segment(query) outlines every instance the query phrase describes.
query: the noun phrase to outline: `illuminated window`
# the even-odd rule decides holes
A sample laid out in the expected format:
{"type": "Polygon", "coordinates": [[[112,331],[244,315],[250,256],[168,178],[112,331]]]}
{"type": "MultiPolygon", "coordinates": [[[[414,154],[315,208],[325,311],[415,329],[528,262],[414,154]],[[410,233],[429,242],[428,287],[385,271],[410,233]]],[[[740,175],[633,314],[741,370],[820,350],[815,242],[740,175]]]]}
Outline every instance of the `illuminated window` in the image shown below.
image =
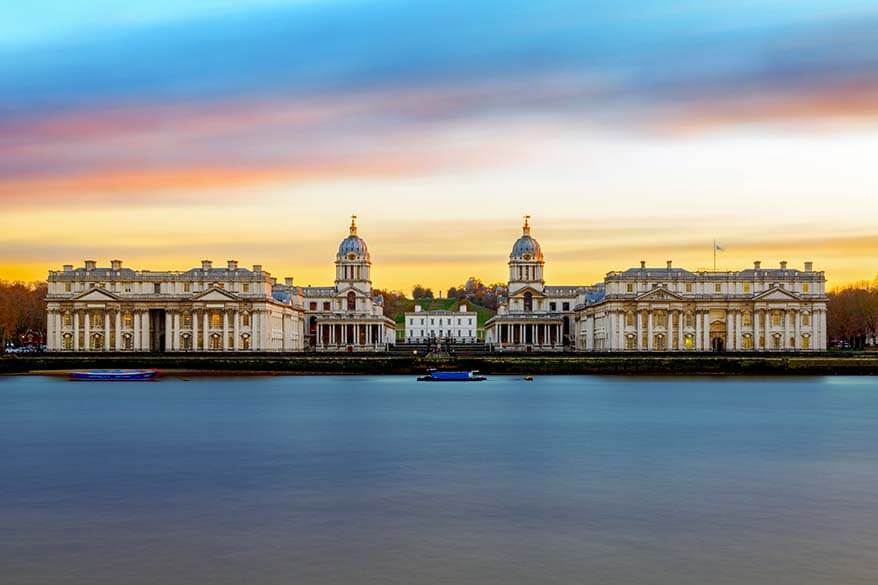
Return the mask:
{"type": "Polygon", "coordinates": [[[123,327],[128,328],[133,328],[133,316],[131,312],[125,312],[122,317],[123,327]]]}
{"type": "Polygon", "coordinates": [[[690,334],[688,334],[684,336],[684,349],[687,350],[691,350],[693,349],[695,345],[694,338],[695,337],[690,334]]]}
{"type": "Polygon", "coordinates": [[[62,337],[62,349],[67,350],[73,350],[73,339],[72,335],[68,333],[62,337]]]}
{"type": "Polygon", "coordinates": [[[666,342],[666,337],[663,335],[656,335],[654,338],[654,350],[659,351],[666,351],[667,347],[666,342]]]}
{"type": "Polygon", "coordinates": [[[635,318],[635,313],[633,312],[629,312],[627,313],[626,314],[626,325],[629,326],[633,327],[636,325],[635,318]]]}
{"type": "Polygon", "coordinates": [[[804,350],[808,350],[811,348],[810,345],[810,336],[803,336],[802,339],[802,349],[804,350]]]}
{"type": "Polygon", "coordinates": [[[654,326],[666,328],[667,326],[667,313],[663,311],[659,311],[654,314],[654,326]]]}
{"type": "Polygon", "coordinates": [[[243,283],[242,286],[242,292],[247,293],[249,292],[249,283],[243,283]]]}
{"type": "Polygon", "coordinates": [[[782,326],[782,311],[778,310],[772,310],[771,313],[771,320],[772,326],[782,326]]]}
{"type": "Polygon", "coordinates": [[[801,317],[803,326],[811,326],[811,317],[810,313],[806,312],[804,313],[803,313],[801,317]]]}
{"type": "Polygon", "coordinates": [[[91,323],[92,327],[98,328],[104,326],[104,317],[103,313],[99,312],[93,312],[91,315],[91,323]]]}
{"type": "Polygon", "coordinates": [[[63,315],[63,326],[66,327],[71,327],[72,325],[72,317],[71,313],[67,312],[66,311],[63,315]]]}
{"type": "Polygon", "coordinates": [[[743,285],[743,292],[746,293],[750,293],[751,291],[751,284],[745,282],[743,285]]]}
{"type": "Polygon", "coordinates": [[[183,313],[181,316],[181,328],[191,328],[192,324],[192,313],[183,313]]]}
{"type": "Polygon", "coordinates": [[[634,284],[630,283],[629,282],[626,286],[626,289],[628,293],[630,293],[634,292],[634,284]]]}
{"type": "Polygon", "coordinates": [[[716,283],[715,286],[715,292],[718,293],[722,292],[722,285],[718,283],[716,283]]]}
{"type": "Polygon", "coordinates": [[[246,350],[251,350],[251,339],[249,334],[242,334],[240,344],[241,349],[246,350]]]}
{"type": "Polygon", "coordinates": [[[245,312],[241,314],[241,322],[242,326],[247,327],[251,326],[251,318],[249,312],[245,312]]]}
{"type": "Polygon", "coordinates": [[[803,283],[802,288],[803,293],[809,293],[809,283],[803,283]]]}
{"type": "Polygon", "coordinates": [[[222,328],[222,315],[218,312],[215,311],[210,313],[210,328],[222,328]]]}
{"type": "Polygon", "coordinates": [[[747,326],[748,327],[752,326],[752,313],[750,312],[744,312],[742,318],[742,322],[743,326],[747,326]]]}
{"type": "Polygon", "coordinates": [[[746,350],[752,350],[753,348],[753,340],[751,336],[746,334],[743,338],[743,349],[746,350]]]}
{"type": "Polygon", "coordinates": [[[626,337],[626,349],[629,350],[636,350],[636,339],[633,335],[631,336],[626,337]]]}
{"type": "Polygon", "coordinates": [[[66,282],[64,285],[64,288],[65,292],[71,292],[72,288],[72,284],[70,282],[66,282]]]}

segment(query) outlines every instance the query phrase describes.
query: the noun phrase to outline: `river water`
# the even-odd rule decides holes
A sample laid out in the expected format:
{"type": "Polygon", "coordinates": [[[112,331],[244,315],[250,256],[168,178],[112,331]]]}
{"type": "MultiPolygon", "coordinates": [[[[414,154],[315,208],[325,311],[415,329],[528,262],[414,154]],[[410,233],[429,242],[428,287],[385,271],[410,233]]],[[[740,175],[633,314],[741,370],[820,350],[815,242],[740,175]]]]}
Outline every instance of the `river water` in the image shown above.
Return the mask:
{"type": "Polygon", "coordinates": [[[878,378],[703,378],[539,377],[533,382],[499,376],[482,383],[416,383],[413,377],[291,377],[169,378],[147,383],[73,383],[50,377],[0,377],[0,582],[12,584],[492,584],[870,584],[878,583],[878,378]]]}

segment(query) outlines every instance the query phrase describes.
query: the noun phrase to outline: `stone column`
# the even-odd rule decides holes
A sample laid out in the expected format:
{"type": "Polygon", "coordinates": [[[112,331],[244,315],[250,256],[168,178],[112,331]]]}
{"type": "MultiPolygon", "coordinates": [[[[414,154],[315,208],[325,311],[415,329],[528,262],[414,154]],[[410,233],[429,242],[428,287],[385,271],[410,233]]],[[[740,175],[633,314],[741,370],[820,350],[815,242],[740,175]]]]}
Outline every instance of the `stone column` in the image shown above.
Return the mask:
{"type": "Polygon", "coordinates": [[[735,344],[736,339],[735,328],[735,319],[733,310],[727,310],[726,319],[727,334],[726,337],[726,350],[733,349],[738,349],[735,344]]]}
{"type": "Polygon", "coordinates": [[[91,318],[90,311],[86,310],[84,313],[84,340],[86,352],[92,350],[90,337],[91,333],[91,318]]]}
{"type": "Polygon", "coordinates": [[[182,335],[181,326],[182,322],[181,315],[179,311],[175,311],[173,318],[173,328],[172,349],[175,351],[179,351],[181,348],[181,333],[182,335]]]}
{"type": "Polygon", "coordinates": [[[198,351],[199,342],[198,331],[198,314],[194,307],[191,311],[191,329],[192,351],[198,351]]]}
{"type": "Polygon", "coordinates": [[[783,308],[783,340],[781,346],[784,350],[790,349],[789,344],[790,312],[787,308],[783,308]]]}
{"type": "Polygon", "coordinates": [[[117,309],[115,313],[115,348],[117,352],[122,350],[122,339],[121,330],[122,326],[121,315],[121,309],[117,309]]]}
{"type": "Polygon", "coordinates": [[[794,323],[795,340],[794,349],[798,350],[802,349],[801,344],[801,311],[794,311],[793,315],[794,323]]]}
{"type": "Polygon", "coordinates": [[[166,310],[165,313],[165,341],[164,348],[158,348],[165,352],[169,352],[173,350],[173,317],[170,311],[166,310]]]}
{"type": "Polygon", "coordinates": [[[222,346],[223,351],[228,351],[228,335],[229,329],[228,310],[223,307],[222,314],[222,346]]]}
{"type": "Polygon", "coordinates": [[[764,313],[764,320],[765,349],[768,350],[772,347],[771,328],[771,315],[769,310],[765,308],[764,313]]]}
{"type": "Polygon", "coordinates": [[[149,314],[148,310],[145,310],[142,315],[142,332],[143,338],[142,343],[142,347],[145,351],[149,351],[153,348],[150,347],[150,331],[149,314]]]}
{"type": "Polygon", "coordinates": [[[647,310],[647,351],[654,351],[654,319],[652,310],[647,310]]]}
{"type": "Polygon", "coordinates": [[[139,351],[141,348],[142,337],[141,330],[141,324],[140,313],[137,309],[132,309],[133,325],[133,333],[132,346],[134,351],[139,351]]]}
{"type": "Polygon", "coordinates": [[[234,351],[240,351],[240,328],[241,318],[240,311],[236,308],[233,312],[233,347],[234,351]]]}
{"type": "Polygon", "coordinates": [[[684,313],[682,310],[677,310],[677,322],[678,334],[677,349],[681,351],[685,350],[685,346],[684,344],[685,340],[684,333],[684,320],[685,322],[684,313]]]}
{"type": "Polygon", "coordinates": [[[635,346],[638,351],[642,351],[643,349],[642,337],[643,319],[643,314],[641,310],[635,310],[636,342],[635,346]]]}
{"type": "Polygon", "coordinates": [[[74,351],[79,351],[80,347],[80,339],[79,332],[80,334],[79,325],[79,312],[73,309],[73,332],[74,330],[73,345],[74,351]]]}
{"type": "Polygon", "coordinates": [[[703,331],[704,337],[703,346],[706,351],[708,351],[711,349],[710,328],[710,311],[709,309],[704,312],[703,316],[704,320],[703,331]]]}
{"type": "Polygon", "coordinates": [[[110,351],[110,335],[111,331],[110,320],[110,312],[105,309],[104,314],[104,351],[110,351]]]}
{"type": "Polygon", "coordinates": [[[203,338],[203,350],[208,352],[209,348],[209,310],[205,309],[203,312],[203,330],[202,334],[203,338]]]}
{"type": "Polygon", "coordinates": [[[754,307],[752,311],[752,338],[753,340],[752,345],[754,351],[758,351],[761,349],[759,345],[760,321],[760,315],[759,311],[754,307]]]}
{"type": "Polygon", "coordinates": [[[735,312],[736,327],[735,325],[736,333],[736,351],[743,351],[743,313],[740,309],[735,312]]]}

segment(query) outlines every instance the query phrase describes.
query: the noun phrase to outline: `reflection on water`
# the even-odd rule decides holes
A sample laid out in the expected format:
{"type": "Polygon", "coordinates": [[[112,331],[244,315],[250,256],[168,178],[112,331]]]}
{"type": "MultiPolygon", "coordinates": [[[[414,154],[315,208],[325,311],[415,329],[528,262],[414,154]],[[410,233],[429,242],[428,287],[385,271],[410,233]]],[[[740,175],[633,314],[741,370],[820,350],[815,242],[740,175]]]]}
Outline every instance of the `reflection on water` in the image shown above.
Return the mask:
{"type": "Polygon", "coordinates": [[[467,384],[418,384],[409,377],[310,377],[165,379],[155,383],[69,383],[56,378],[0,378],[0,573],[4,584],[278,583],[435,584],[629,583],[634,584],[873,584],[878,573],[878,383],[868,378],[748,379],[540,377],[528,384],[512,377],[467,384]]]}

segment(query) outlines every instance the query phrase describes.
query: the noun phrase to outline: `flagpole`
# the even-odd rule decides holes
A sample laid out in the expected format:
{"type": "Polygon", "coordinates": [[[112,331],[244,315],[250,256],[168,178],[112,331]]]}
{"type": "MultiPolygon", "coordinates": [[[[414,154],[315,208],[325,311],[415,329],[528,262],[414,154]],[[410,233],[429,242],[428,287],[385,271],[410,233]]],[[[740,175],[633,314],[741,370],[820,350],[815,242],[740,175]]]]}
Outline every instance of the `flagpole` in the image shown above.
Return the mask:
{"type": "Polygon", "coordinates": [[[713,242],[713,271],[716,272],[716,254],[717,250],[716,241],[715,239],[713,242]]]}

